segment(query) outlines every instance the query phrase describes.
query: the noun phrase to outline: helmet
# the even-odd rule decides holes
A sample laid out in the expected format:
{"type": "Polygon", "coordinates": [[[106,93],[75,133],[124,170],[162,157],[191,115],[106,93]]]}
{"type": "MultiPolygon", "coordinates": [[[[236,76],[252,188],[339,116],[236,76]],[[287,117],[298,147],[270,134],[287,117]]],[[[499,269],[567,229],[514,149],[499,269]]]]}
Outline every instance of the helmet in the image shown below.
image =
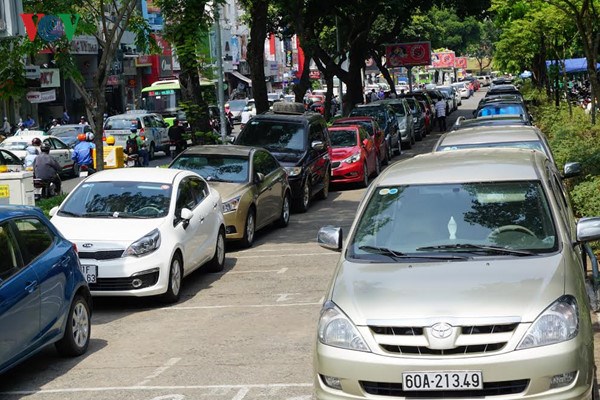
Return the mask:
{"type": "Polygon", "coordinates": [[[86,139],[86,134],[82,133],[80,133],[79,135],[78,133],[77,139],[80,141],[85,141],[86,139]]]}
{"type": "Polygon", "coordinates": [[[87,132],[85,135],[85,140],[89,141],[90,142],[94,140],[94,134],[91,132],[87,132]]]}
{"type": "Polygon", "coordinates": [[[32,141],[32,145],[35,146],[41,146],[42,142],[41,143],[41,139],[37,138],[34,138],[32,141]]]}
{"type": "Polygon", "coordinates": [[[45,153],[49,153],[50,149],[50,146],[46,143],[44,143],[40,148],[41,151],[45,153]]]}
{"type": "Polygon", "coordinates": [[[109,145],[114,145],[115,143],[115,137],[113,136],[108,136],[106,139],[106,144],[109,145]]]}

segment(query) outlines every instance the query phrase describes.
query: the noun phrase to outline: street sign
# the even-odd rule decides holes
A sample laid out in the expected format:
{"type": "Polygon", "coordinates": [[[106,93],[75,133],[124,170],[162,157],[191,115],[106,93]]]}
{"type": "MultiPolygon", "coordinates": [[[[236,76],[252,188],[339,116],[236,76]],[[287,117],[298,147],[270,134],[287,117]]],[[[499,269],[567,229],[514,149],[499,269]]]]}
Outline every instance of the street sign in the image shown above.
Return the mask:
{"type": "Polygon", "coordinates": [[[386,53],[387,67],[391,68],[404,66],[405,67],[425,65],[431,65],[431,47],[430,42],[416,42],[412,43],[405,43],[386,45],[386,53]]]}

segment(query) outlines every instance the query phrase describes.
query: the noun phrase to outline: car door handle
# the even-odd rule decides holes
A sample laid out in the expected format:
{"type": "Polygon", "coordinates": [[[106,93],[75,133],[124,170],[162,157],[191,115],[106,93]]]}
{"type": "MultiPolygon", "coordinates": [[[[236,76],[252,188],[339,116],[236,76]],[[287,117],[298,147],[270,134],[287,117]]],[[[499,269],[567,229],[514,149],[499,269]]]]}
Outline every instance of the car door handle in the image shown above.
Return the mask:
{"type": "Polygon", "coordinates": [[[30,293],[33,293],[36,289],[38,285],[38,282],[36,281],[32,281],[30,282],[26,282],[26,285],[25,290],[30,293]]]}
{"type": "Polygon", "coordinates": [[[201,217],[200,220],[200,224],[202,224],[204,222],[205,218],[206,217],[201,217]]]}
{"type": "Polygon", "coordinates": [[[217,207],[218,203],[214,203],[213,205],[213,209],[217,209],[217,207]]]}

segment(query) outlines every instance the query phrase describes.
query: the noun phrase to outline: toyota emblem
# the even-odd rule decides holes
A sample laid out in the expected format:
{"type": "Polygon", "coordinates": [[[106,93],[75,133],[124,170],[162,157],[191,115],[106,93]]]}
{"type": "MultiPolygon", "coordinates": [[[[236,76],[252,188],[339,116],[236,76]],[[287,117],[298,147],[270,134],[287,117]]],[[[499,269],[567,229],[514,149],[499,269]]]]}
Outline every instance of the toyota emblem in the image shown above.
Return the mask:
{"type": "Polygon", "coordinates": [[[86,248],[90,248],[93,247],[93,244],[91,243],[86,243],[82,244],[82,247],[86,248]]]}
{"type": "Polygon", "coordinates": [[[431,328],[431,333],[433,337],[440,339],[445,339],[449,337],[452,333],[452,327],[450,324],[444,323],[435,323],[431,328]]]}

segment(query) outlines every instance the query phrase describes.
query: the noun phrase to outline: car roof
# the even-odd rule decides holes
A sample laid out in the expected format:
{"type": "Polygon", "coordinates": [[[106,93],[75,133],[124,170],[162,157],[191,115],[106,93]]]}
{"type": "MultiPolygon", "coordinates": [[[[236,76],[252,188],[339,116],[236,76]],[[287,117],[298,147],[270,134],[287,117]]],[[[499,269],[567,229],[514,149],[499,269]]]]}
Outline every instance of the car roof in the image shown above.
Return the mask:
{"type": "Polygon", "coordinates": [[[254,116],[253,121],[267,120],[284,121],[300,123],[312,122],[314,120],[324,119],[319,113],[311,112],[306,112],[302,114],[285,114],[268,111],[268,112],[254,116]]]}
{"type": "Polygon", "coordinates": [[[0,221],[4,221],[11,218],[29,216],[33,215],[42,218],[43,214],[39,208],[33,206],[19,205],[0,205],[0,221]]]}
{"type": "Polygon", "coordinates": [[[512,125],[496,126],[491,127],[487,126],[473,127],[447,132],[440,139],[438,145],[449,146],[459,144],[496,143],[520,141],[542,141],[542,132],[537,128],[532,126],[512,125]]]}
{"type": "Polygon", "coordinates": [[[373,117],[369,116],[351,116],[349,117],[345,117],[334,120],[332,126],[334,126],[337,124],[343,125],[347,125],[351,124],[355,122],[367,122],[376,123],[375,119],[373,117]]]}
{"type": "Polygon", "coordinates": [[[343,125],[334,125],[329,127],[328,129],[331,133],[331,131],[344,130],[348,130],[349,128],[357,131],[365,128],[359,125],[345,124],[341,124],[343,125]]]}
{"type": "Polygon", "coordinates": [[[159,183],[172,184],[179,174],[190,175],[197,175],[197,174],[182,170],[165,168],[143,168],[129,168],[107,169],[90,175],[84,182],[124,181],[135,181],[151,183],[159,183]]]}
{"type": "Polygon", "coordinates": [[[261,149],[258,147],[253,146],[231,145],[206,145],[202,146],[198,146],[187,149],[181,155],[221,155],[242,156],[247,157],[255,150],[261,149]]]}
{"type": "Polygon", "coordinates": [[[113,115],[108,117],[107,120],[112,119],[118,119],[116,118],[123,119],[130,119],[151,115],[157,115],[156,113],[146,112],[132,112],[128,113],[120,114],[113,115]]]}
{"type": "Polygon", "coordinates": [[[411,158],[394,163],[383,171],[377,182],[377,186],[460,183],[475,182],[490,182],[524,180],[539,180],[545,164],[548,159],[542,152],[526,149],[502,148],[481,148],[476,149],[462,150],[421,154],[411,158]]]}
{"type": "Polygon", "coordinates": [[[62,141],[61,139],[55,136],[46,134],[42,131],[34,131],[38,133],[35,134],[19,135],[12,136],[5,138],[3,142],[8,142],[6,143],[15,142],[26,141],[31,142],[34,138],[38,138],[43,141],[48,138],[54,138],[60,141],[62,141]]]}
{"type": "Polygon", "coordinates": [[[47,136],[45,131],[41,130],[27,130],[17,135],[11,136],[9,137],[18,137],[29,136],[33,138],[33,137],[38,136],[47,136]]]}

